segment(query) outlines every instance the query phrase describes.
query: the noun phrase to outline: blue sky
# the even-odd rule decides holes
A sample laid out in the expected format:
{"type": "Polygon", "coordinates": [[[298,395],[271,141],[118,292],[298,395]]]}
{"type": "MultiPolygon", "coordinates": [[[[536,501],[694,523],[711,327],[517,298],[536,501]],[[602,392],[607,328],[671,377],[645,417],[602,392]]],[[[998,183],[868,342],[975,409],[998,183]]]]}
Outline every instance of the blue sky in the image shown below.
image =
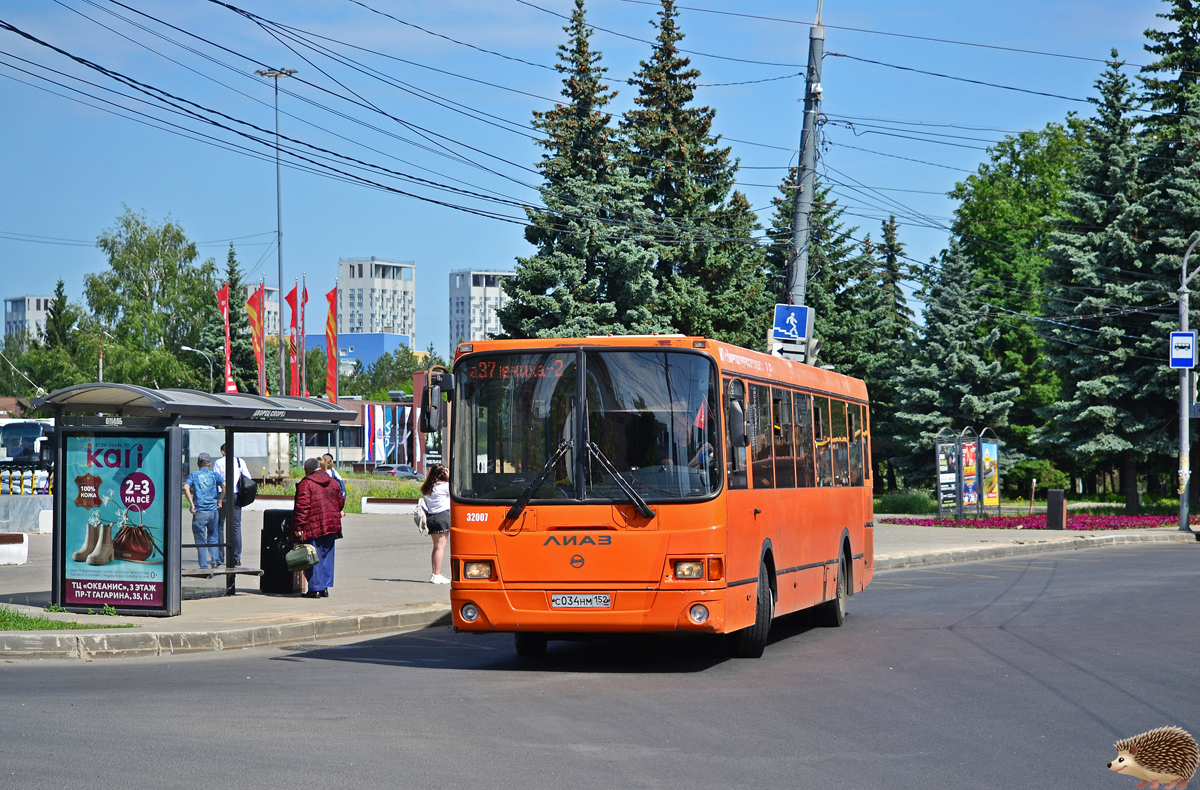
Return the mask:
{"type": "MultiPolygon", "coordinates": [[[[262,129],[274,129],[272,85],[252,75],[257,63],[299,69],[281,88],[281,131],[314,147],[375,166],[372,181],[428,199],[521,218],[512,204],[536,200],[538,150],[529,125],[532,111],[551,107],[562,86],[553,66],[559,43],[570,0],[443,0],[437,3],[402,0],[239,0],[230,4],[290,29],[300,42],[211,1],[18,0],[0,6],[0,20],[69,53],[155,90],[262,129]],[[351,59],[367,73],[330,59],[312,44],[351,59]]],[[[859,232],[878,239],[880,220],[894,210],[911,257],[926,260],[944,247],[953,203],[944,194],[986,158],[985,148],[1008,132],[1035,128],[1091,108],[1084,103],[1103,64],[1114,46],[1129,63],[1147,64],[1143,34],[1167,4],[1150,0],[1077,0],[1073,2],[853,2],[825,0],[824,113],[828,115],[821,167],[859,232]],[[839,57],[833,53],[1056,95],[1051,97],[935,77],[839,57]],[[1075,56],[1066,58],[901,37],[916,36],[1075,56]]],[[[0,149],[5,177],[0,196],[0,268],[4,297],[49,293],[61,277],[72,299],[82,300],[84,276],[107,265],[93,242],[128,206],[158,222],[169,215],[219,263],[231,238],[250,277],[276,281],[274,153],[269,145],[114,94],[141,95],[108,76],[6,30],[0,30],[0,149]],[[47,82],[44,77],[186,128],[186,137],[113,114],[111,106],[47,82]],[[224,148],[197,141],[197,133],[215,136],[224,148]]],[[[308,326],[324,325],[322,294],[333,286],[338,257],[374,256],[417,262],[417,345],[448,351],[448,271],[464,267],[512,269],[517,257],[530,254],[519,224],[287,167],[283,171],[285,284],[305,273],[310,287],[308,326]]],[[[692,0],[686,6],[804,22],[794,23],[682,10],[679,22],[701,78],[698,100],[717,109],[715,125],[741,161],[740,186],[768,225],[772,198],[799,142],[802,72],[816,2],[692,0]]],[[[649,54],[655,6],[626,0],[592,0],[587,11],[610,78],[622,84],[649,54]]],[[[623,84],[612,110],[618,114],[632,107],[633,89],[623,84]]]]}

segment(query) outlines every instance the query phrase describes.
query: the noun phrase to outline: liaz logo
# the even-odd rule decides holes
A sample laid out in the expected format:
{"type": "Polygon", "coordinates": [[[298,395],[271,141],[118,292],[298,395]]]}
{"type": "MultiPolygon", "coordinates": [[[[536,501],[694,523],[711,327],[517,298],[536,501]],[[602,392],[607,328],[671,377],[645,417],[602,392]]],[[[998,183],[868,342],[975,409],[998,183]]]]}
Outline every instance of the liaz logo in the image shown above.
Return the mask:
{"type": "Polygon", "coordinates": [[[607,535],[602,535],[598,536],[594,539],[591,535],[575,536],[577,535],[564,536],[560,539],[556,536],[550,535],[543,544],[545,546],[553,544],[562,546],[589,545],[611,545],[611,536],[607,535]]]}

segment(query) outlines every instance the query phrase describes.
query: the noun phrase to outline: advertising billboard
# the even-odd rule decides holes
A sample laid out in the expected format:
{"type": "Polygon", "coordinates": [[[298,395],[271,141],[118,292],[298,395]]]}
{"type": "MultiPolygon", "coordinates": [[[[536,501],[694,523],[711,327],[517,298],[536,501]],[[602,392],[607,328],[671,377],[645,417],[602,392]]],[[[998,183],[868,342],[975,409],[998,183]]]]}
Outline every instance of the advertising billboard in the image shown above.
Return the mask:
{"type": "Polygon", "coordinates": [[[99,608],[105,605],[126,610],[165,610],[167,573],[178,575],[177,554],[169,551],[167,505],[179,499],[168,494],[168,437],[164,433],[69,433],[64,440],[61,496],[64,543],[58,571],[63,605],[70,608],[99,608]]]}
{"type": "Polygon", "coordinates": [[[999,485],[999,462],[998,443],[992,442],[982,442],[981,447],[981,472],[984,508],[999,507],[1000,502],[999,485]]]}
{"type": "Polygon", "coordinates": [[[937,465],[938,487],[938,500],[939,512],[945,509],[957,507],[958,495],[957,440],[946,442],[938,442],[935,449],[937,465]]]}
{"type": "Polygon", "coordinates": [[[978,446],[975,440],[962,443],[962,503],[964,508],[975,507],[979,505],[979,489],[977,460],[978,452],[978,446]]]}

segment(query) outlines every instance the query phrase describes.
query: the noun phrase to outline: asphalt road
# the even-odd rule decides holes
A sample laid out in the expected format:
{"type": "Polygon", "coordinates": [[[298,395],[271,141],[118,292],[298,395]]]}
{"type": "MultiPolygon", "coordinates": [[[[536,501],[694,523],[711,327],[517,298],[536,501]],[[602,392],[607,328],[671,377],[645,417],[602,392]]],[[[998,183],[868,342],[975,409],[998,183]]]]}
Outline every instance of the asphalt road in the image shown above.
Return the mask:
{"type": "Polygon", "coordinates": [[[762,660],[724,660],[715,643],[651,638],[552,644],[544,661],[517,660],[509,637],[457,635],[444,627],[365,641],[168,658],[0,663],[0,787],[40,788],[524,788],[843,787],[876,788],[1127,788],[1136,782],[1106,771],[1114,740],[1160,726],[1179,725],[1200,737],[1200,686],[1195,679],[1200,619],[1196,615],[1200,545],[1174,544],[1053,553],[1005,560],[879,573],[870,589],[852,598],[843,629],[812,628],[801,620],[777,623],[762,660]]]}

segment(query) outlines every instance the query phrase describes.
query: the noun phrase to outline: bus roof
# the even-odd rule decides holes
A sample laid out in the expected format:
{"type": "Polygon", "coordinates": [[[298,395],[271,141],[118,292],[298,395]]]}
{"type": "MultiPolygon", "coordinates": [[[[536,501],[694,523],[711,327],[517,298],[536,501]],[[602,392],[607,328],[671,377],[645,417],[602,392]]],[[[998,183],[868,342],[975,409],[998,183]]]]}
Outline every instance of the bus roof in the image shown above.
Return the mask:
{"type": "Polygon", "coordinates": [[[491,340],[462,343],[456,348],[455,360],[467,353],[506,351],[510,352],[585,347],[650,348],[673,348],[702,350],[712,356],[725,375],[738,375],[811,389],[856,400],[867,401],[866,382],[845,375],[707,338],[676,335],[614,335],[579,338],[538,338],[514,340],[491,340]]]}

